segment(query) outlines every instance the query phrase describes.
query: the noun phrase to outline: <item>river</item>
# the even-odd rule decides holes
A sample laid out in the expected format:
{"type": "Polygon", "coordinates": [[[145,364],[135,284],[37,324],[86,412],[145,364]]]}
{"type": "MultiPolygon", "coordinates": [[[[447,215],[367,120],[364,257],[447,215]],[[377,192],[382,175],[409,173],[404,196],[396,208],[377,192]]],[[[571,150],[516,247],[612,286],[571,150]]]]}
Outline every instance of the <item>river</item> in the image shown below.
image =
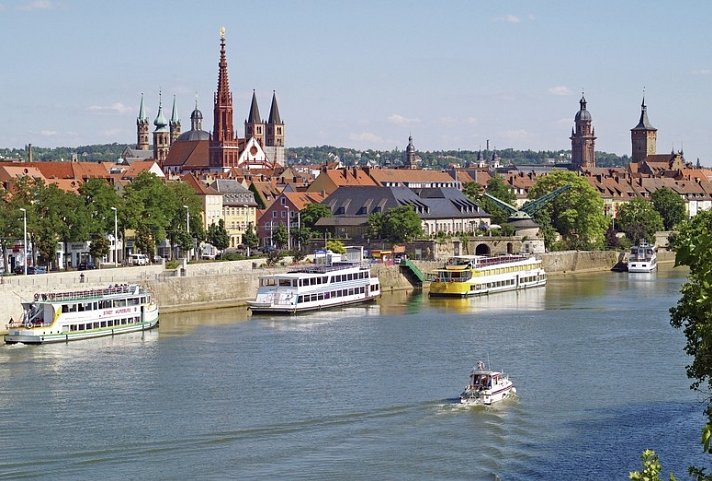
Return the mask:
{"type": "Polygon", "coordinates": [[[461,300],[431,299],[421,293],[389,292],[375,305],[290,317],[251,317],[244,308],[162,315],[160,330],[58,345],[0,346],[0,479],[95,480],[496,480],[584,480],[627,479],[627,471],[640,469],[640,453],[646,448],[656,449],[663,463],[665,479],[670,470],[685,480],[687,465],[703,460],[699,440],[704,405],[685,375],[684,335],[669,325],[668,309],[676,303],[687,272],[664,265],[657,274],[597,273],[551,277],[546,288],[461,300]],[[517,397],[490,407],[463,407],[456,402],[470,369],[480,359],[509,374],[518,389],[517,397]]]}

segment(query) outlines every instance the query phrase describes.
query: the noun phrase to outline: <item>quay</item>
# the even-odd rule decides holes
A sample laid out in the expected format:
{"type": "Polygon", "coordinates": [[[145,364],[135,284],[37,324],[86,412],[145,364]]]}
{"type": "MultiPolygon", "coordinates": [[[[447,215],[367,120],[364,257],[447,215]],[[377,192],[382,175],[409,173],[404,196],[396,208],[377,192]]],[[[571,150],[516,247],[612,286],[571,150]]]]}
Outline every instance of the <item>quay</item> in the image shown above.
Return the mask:
{"type": "MultiPolygon", "coordinates": [[[[20,275],[4,276],[0,285],[0,334],[4,334],[10,318],[19,319],[21,315],[21,301],[32,298],[36,293],[66,290],[99,288],[117,284],[134,283],[145,285],[152,293],[162,313],[246,306],[246,301],[253,298],[258,286],[258,274],[283,272],[292,267],[290,258],[284,258],[277,266],[268,267],[263,259],[252,259],[236,261],[191,263],[170,271],[162,265],[136,266],[32,275],[20,275]]],[[[564,275],[583,272],[607,271],[622,260],[623,253],[616,251],[567,251],[541,254],[542,264],[548,275],[564,275]]],[[[398,264],[376,264],[373,269],[380,279],[383,292],[413,289],[413,285],[398,264]]],[[[442,261],[411,261],[424,273],[442,265],[442,261]]],[[[674,263],[674,252],[661,251],[659,255],[659,263],[674,263]]]]}

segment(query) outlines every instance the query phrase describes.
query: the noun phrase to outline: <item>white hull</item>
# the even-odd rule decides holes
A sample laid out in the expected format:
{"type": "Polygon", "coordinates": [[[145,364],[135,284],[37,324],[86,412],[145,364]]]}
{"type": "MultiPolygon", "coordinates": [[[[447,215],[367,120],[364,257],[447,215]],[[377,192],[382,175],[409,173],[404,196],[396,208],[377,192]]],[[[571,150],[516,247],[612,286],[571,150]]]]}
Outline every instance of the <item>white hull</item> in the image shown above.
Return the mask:
{"type": "Polygon", "coordinates": [[[126,284],[112,286],[102,289],[35,294],[33,300],[22,303],[23,309],[23,318],[18,322],[11,322],[8,326],[8,333],[3,340],[7,343],[41,344],[59,342],[66,342],[147,330],[155,328],[159,322],[159,313],[158,306],[152,302],[150,293],[139,286],[126,284]]]}
{"type": "Polygon", "coordinates": [[[102,337],[142,331],[150,330],[158,326],[159,321],[157,315],[154,320],[136,324],[124,326],[118,326],[110,328],[100,328],[95,330],[60,334],[44,334],[33,332],[36,329],[29,329],[24,331],[18,330],[14,330],[9,334],[4,337],[7,344],[21,343],[28,344],[42,344],[64,342],[102,337]]]}
{"type": "Polygon", "coordinates": [[[639,245],[632,248],[627,264],[628,273],[647,273],[654,272],[657,268],[657,255],[655,247],[644,242],[639,245]]]}
{"type": "Polygon", "coordinates": [[[516,393],[516,388],[510,383],[508,387],[502,388],[498,390],[473,391],[467,390],[463,392],[460,398],[461,404],[473,406],[484,405],[489,405],[506,399],[516,393]]]}
{"type": "Polygon", "coordinates": [[[655,259],[651,261],[645,262],[629,262],[628,267],[628,272],[633,273],[647,273],[654,272],[657,268],[657,263],[655,259]]]}

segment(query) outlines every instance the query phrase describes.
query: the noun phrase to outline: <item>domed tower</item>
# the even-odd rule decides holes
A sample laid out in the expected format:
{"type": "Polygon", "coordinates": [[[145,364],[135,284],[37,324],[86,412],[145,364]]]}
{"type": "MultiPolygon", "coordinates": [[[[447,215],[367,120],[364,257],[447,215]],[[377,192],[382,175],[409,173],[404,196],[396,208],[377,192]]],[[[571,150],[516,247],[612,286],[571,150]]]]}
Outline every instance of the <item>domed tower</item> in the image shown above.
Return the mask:
{"type": "Polygon", "coordinates": [[[576,171],[595,167],[595,131],[592,127],[592,119],[591,115],[586,109],[587,102],[583,94],[580,100],[580,109],[575,116],[575,125],[572,129],[570,140],[572,145],[572,168],[576,171]]]}
{"type": "Polygon", "coordinates": [[[245,122],[245,139],[248,140],[253,137],[259,142],[260,146],[265,147],[265,126],[263,121],[261,118],[256,98],[255,90],[253,88],[253,94],[248,118],[245,122]]]}
{"type": "Polygon", "coordinates": [[[170,143],[172,144],[180,136],[181,132],[181,125],[180,121],[177,117],[176,104],[176,98],[174,94],[173,98],[173,102],[171,118],[169,123],[170,137],[170,143]]]}
{"type": "Polygon", "coordinates": [[[153,133],[154,149],[154,158],[158,163],[161,168],[168,154],[170,137],[169,124],[162,111],[162,106],[161,95],[159,91],[159,106],[157,116],[154,122],[155,129],[153,133]]]}
{"type": "Polygon", "coordinates": [[[271,159],[274,164],[281,165],[285,165],[284,155],[285,137],[285,127],[284,123],[281,119],[276,97],[276,92],[274,90],[266,128],[266,145],[265,150],[267,154],[271,159]]]}
{"type": "Polygon", "coordinates": [[[143,94],[142,92],[141,97],[139,114],[137,120],[137,144],[136,146],[137,150],[149,150],[149,123],[148,119],[145,114],[144,107],[144,103],[143,94]]]}
{"type": "Polygon", "coordinates": [[[410,169],[417,169],[417,156],[415,148],[413,144],[412,134],[409,138],[409,142],[404,154],[404,167],[410,169]]]}
{"type": "Polygon", "coordinates": [[[647,114],[647,107],[643,96],[641,107],[641,112],[639,122],[631,131],[632,154],[631,162],[640,162],[646,159],[648,155],[654,155],[656,152],[656,135],[657,129],[650,124],[647,114]]]}

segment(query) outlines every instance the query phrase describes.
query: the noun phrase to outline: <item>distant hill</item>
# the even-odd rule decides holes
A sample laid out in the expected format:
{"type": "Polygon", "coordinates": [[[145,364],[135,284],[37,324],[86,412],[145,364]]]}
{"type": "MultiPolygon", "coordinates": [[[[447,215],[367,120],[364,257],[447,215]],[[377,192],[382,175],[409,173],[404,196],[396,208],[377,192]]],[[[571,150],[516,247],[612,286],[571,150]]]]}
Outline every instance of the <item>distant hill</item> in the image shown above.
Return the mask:
{"type": "MultiPolygon", "coordinates": [[[[455,164],[462,166],[478,162],[478,155],[485,159],[491,159],[495,155],[502,165],[515,164],[521,165],[534,164],[568,163],[571,155],[570,150],[542,151],[504,149],[502,150],[481,152],[462,150],[440,151],[419,151],[418,154],[422,160],[422,167],[443,168],[455,164]]],[[[403,159],[404,151],[396,149],[388,151],[366,150],[327,146],[293,147],[286,149],[286,156],[290,164],[322,164],[339,160],[346,166],[366,165],[369,161],[378,165],[400,165],[403,159]]],[[[33,160],[71,160],[75,158],[81,161],[117,161],[128,144],[115,143],[72,147],[43,148],[45,147],[32,146],[33,160]]],[[[596,164],[600,167],[614,167],[628,165],[630,157],[596,151],[596,164]]],[[[27,159],[26,149],[14,149],[0,148],[0,160],[16,160],[27,159]]]]}

